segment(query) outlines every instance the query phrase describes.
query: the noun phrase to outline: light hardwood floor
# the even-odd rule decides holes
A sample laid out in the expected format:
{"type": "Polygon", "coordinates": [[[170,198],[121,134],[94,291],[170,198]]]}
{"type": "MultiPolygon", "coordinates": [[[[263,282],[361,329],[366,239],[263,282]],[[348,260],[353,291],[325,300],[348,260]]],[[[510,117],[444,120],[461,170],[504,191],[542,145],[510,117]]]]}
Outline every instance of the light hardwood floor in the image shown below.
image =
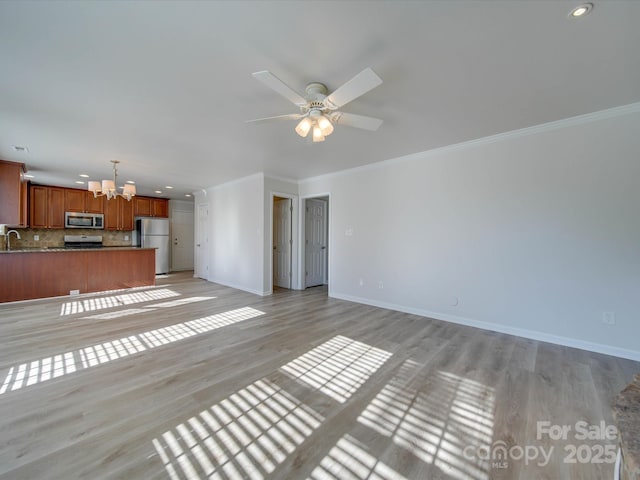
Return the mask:
{"type": "Polygon", "coordinates": [[[640,368],[635,362],[328,298],[324,288],[295,291],[280,290],[270,297],[260,297],[193,278],[190,273],[170,275],[153,288],[0,305],[0,479],[196,478],[389,479],[612,479],[613,463],[602,463],[615,440],[576,440],[575,422],[584,421],[588,425],[612,424],[610,402],[640,368]],[[537,421],[572,427],[565,440],[537,434],[537,421]],[[500,445],[508,450],[501,460],[480,458],[501,452],[500,445]],[[536,459],[518,458],[522,452],[535,453],[536,459]],[[552,452],[544,465],[540,448],[552,452]],[[571,457],[571,448],[579,450],[579,456],[571,457]]]}

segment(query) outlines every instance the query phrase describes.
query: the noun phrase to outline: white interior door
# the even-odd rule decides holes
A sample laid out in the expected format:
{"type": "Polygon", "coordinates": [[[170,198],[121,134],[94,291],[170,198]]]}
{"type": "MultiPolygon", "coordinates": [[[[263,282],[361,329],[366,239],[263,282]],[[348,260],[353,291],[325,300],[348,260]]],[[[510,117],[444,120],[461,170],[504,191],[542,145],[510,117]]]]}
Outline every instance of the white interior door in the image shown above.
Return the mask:
{"type": "Polygon", "coordinates": [[[305,211],[305,287],[315,286],[324,284],[326,279],[325,273],[327,269],[327,203],[325,200],[313,199],[307,199],[305,211]]]}
{"type": "Polygon", "coordinates": [[[171,233],[172,271],[181,271],[194,269],[194,216],[192,212],[173,210],[171,218],[171,233]]]}
{"type": "Polygon", "coordinates": [[[288,198],[274,198],[274,204],[273,227],[273,285],[285,288],[291,288],[291,272],[292,232],[292,201],[288,198]]]}
{"type": "Polygon", "coordinates": [[[208,204],[200,204],[198,206],[196,242],[195,249],[195,267],[194,276],[208,280],[208,204]]]}

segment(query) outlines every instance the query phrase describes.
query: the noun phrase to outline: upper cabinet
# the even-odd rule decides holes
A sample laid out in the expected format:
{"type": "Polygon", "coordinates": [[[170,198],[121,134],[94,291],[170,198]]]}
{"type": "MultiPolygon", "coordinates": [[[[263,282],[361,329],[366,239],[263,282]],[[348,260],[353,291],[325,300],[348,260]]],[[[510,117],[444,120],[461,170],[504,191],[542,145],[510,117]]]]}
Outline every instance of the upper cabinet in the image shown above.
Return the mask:
{"type": "Polygon", "coordinates": [[[147,217],[151,216],[151,198],[147,197],[135,196],[133,200],[134,202],[134,215],[137,217],[147,217]]]}
{"type": "Polygon", "coordinates": [[[86,199],[85,191],[81,190],[71,189],[65,189],[64,195],[65,201],[65,211],[70,212],[74,212],[85,213],[85,197],[86,199]]]}
{"type": "Polygon", "coordinates": [[[168,218],[168,200],[164,199],[152,198],[152,216],[157,217],[161,217],[168,218]]]}
{"type": "MultiPolygon", "coordinates": [[[[119,195],[116,199],[107,200],[106,197],[94,197],[93,193],[85,190],[37,185],[31,185],[29,199],[29,218],[27,223],[26,215],[22,226],[30,226],[34,228],[64,228],[64,212],[93,213],[104,213],[104,230],[111,230],[132,231],[134,227],[134,216],[149,217],[168,217],[168,199],[135,196],[129,201],[119,195]]],[[[23,204],[27,206],[27,192],[26,187],[23,192],[24,198],[23,204]]],[[[5,201],[0,206],[0,215],[4,209],[5,201]]],[[[5,222],[9,225],[18,225],[18,223],[5,222]]],[[[4,196],[4,187],[1,192],[4,196]]]]}
{"type": "Polygon", "coordinates": [[[91,213],[104,213],[104,205],[105,197],[95,197],[92,192],[86,190],[72,189],[65,188],[65,211],[68,212],[91,213]]]}
{"type": "Polygon", "coordinates": [[[168,200],[166,199],[155,198],[149,197],[135,196],[133,200],[134,202],[134,215],[137,217],[168,217],[168,200]]]}
{"type": "Polygon", "coordinates": [[[102,196],[95,197],[93,193],[85,190],[85,213],[104,213],[104,204],[106,200],[105,197],[100,197],[102,196]]]}
{"type": "Polygon", "coordinates": [[[65,198],[65,188],[34,185],[30,189],[30,207],[29,226],[32,228],[64,228],[65,198]]]}
{"type": "Polygon", "coordinates": [[[132,231],[134,228],[134,205],[133,200],[129,201],[120,196],[115,199],[107,200],[105,204],[105,214],[104,225],[106,230],[132,231]]]}
{"type": "Polygon", "coordinates": [[[25,227],[28,221],[27,214],[27,184],[23,176],[25,172],[25,168],[24,164],[0,160],[0,224],[5,224],[10,226],[25,227]]]}

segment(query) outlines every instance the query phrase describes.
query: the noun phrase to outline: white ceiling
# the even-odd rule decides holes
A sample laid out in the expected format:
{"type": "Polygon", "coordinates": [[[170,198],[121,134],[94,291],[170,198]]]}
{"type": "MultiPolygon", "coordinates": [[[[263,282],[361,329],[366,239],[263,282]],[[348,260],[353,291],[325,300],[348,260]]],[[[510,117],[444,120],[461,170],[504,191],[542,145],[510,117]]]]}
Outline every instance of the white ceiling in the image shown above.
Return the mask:
{"type": "Polygon", "coordinates": [[[136,180],[139,194],[152,194],[159,186],[170,198],[184,198],[184,194],[258,172],[296,180],[564,118],[640,101],[640,0],[596,1],[590,16],[571,21],[566,14],[581,1],[509,0],[384,1],[132,2],[34,2],[0,1],[0,158],[26,163],[36,182],[74,187],[79,173],[89,173],[95,180],[111,176],[109,159],[120,159],[119,180],[136,180]],[[385,119],[377,133],[340,126],[324,143],[312,144],[294,133],[295,121],[244,124],[247,119],[297,112],[295,106],[253,78],[251,72],[268,69],[300,93],[310,81],[322,81],[332,91],[369,65],[385,83],[340,110],[385,119]],[[29,153],[16,153],[11,145],[27,145],[29,153]]]}

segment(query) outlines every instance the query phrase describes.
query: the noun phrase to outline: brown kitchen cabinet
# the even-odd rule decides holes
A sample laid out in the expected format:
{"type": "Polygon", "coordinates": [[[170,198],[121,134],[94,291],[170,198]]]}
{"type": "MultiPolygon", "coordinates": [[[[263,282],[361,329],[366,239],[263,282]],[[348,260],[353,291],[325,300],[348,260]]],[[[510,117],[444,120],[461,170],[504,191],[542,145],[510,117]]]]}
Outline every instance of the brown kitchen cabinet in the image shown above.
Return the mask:
{"type": "Polygon", "coordinates": [[[27,191],[27,183],[24,178],[25,169],[25,165],[21,163],[11,162],[0,160],[0,224],[5,224],[10,226],[23,227],[28,226],[27,191]]]}
{"type": "Polygon", "coordinates": [[[85,201],[86,197],[85,192],[86,191],[74,189],[65,189],[64,195],[65,201],[65,212],[74,212],[85,213],[85,201]]]}
{"type": "Polygon", "coordinates": [[[125,231],[132,231],[134,228],[134,205],[133,200],[129,201],[122,197],[118,197],[119,221],[119,229],[125,231]]]}
{"type": "Polygon", "coordinates": [[[104,205],[106,201],[106,197],[102,196],[95,197],[93,193],[85,190],[85,213],[93,213],[104,214],[104,205]]]}
{"type": "Polygon", "coordinates": [[[133,200],[134,202],[134,213],[136,217],[140,216],[141,217],[147,217],[151,216],[151,198],[147,197],[135,196],[133,200]]]}
{"type": "Polygon", "coordinates": [[[164,199],[152,198],[152,216],[157,217],[161,217],[168,218],[168,200],[164,199]]]}
{"type": "Polygon", "coordinates": [[[32,228],[64,228],[65,198],[65,188],[35,185],[30,186],[30,205],[29,226],[32,228]]]}
{"type": "Polygon", "coordinates": [[[168,217],[168,200],[159,198],[137,196],[133,198],[135,203],[134,211],[135,217],[168,217]]]}
{"type": "Polygon", "coordinates": [[[115,199],[105,200],[104,219],[104,224],[105,230],[132,231],[134,228],[134,201],[129,201],[120,196],[115,199]]]}
{"type": "Polygon", "coordinates": [[[104,205],[105,197],[103,196],[94,197],[94,193],[84,190],[65,188],[65,212],[93,213],[104,214],[104,205]]]}
{"type": "Polygon", "coordinates": [[[155,249],[133,248],[124,247],[87,250],[56,250],[1,252],[0,257],[0,271],[16,273],[11,275],[0,275],[0,302],[4,302],[56,296],[65,296],[76,290],[82,293],[155,285],[155,249]]]}

